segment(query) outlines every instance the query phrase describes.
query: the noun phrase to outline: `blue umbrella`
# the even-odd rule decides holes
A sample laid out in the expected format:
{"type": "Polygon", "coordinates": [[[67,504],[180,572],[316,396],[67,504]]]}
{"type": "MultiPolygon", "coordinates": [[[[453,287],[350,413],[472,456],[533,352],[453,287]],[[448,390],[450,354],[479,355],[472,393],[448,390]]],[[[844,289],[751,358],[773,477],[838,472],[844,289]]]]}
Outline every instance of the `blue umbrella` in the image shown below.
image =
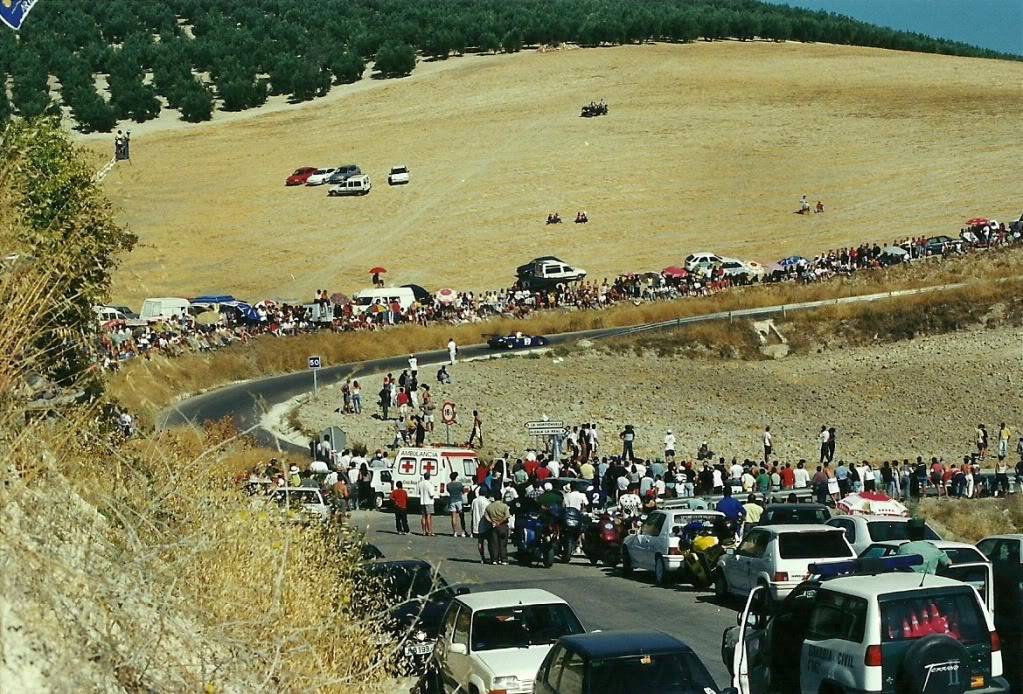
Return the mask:
{"type": "Polygon", "coordinates": [[[806,262],[805,258],[798,256],[790,256],[779,261],[779,265],[785,268],[798,265],[806,262]]]}

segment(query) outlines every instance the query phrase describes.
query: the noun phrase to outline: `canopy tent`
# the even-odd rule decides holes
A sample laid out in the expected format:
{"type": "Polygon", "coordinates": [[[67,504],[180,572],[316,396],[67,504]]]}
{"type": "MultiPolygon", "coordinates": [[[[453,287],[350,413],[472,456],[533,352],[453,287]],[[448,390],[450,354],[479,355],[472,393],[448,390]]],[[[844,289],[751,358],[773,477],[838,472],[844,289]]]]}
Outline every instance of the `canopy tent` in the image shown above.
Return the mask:
{"type": "Polygon", "coordinates": [[[415,300],[421,302],[428,302],[432,301],[432,296],[428,290],[419,285],[413,284],[402,285],[403,288],[407,288],[412,290],[415,300]]]}

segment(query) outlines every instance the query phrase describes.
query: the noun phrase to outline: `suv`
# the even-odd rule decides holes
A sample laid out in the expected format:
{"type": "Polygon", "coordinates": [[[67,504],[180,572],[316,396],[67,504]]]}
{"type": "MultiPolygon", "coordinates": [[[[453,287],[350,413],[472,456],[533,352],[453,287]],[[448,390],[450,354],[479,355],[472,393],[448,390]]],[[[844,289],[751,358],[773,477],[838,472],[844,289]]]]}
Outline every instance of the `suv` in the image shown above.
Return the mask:
{"type": "Polygon", "coordinates": [[[583,633],[584,629],[570,606],[556,595],[540,589],[519,589],[482,592],[457,597],[451,602],[444,619],[433,656],[443,684],[443,691],[461,694],[488,694],[499,691],[508,694],[527,694],[533,691],[533,682],[539,667],[557,639],[563,636],[583,633]]]}
{"type": "Polygon", "coordinates": [[[350,177],[362,174],[360,167],[354,164],[350,164],[337,167],[331,176],[327,179],[327,183],[336,185],[344,182],[350,177]]]}
{"type": "Polygon", "coordinates": [[[809,575],[809,566],[819,560],[855,558],[855,554],[840,530],[826,525],[798,524],[758,526],[749,531],[735,550],[722,558],[714,577],[715,596],[722,601],[730,595],[744,597],[757,587],[765,587],[772,600],[781,600],[809,575]]]}
{"type": "Polygon", "coordinates": [[[723,262],[722,258],[714,253],[706,252],[692,253],[684,258],[684,268],[690,272],[698,272],[707,273],[712,270],[723,262]]]}
{"type": "Polygon", "coordinates": [[[408,184],[410,181],[410,173],[406,165],[399,165],[397,166],[391,167],[388,177],[388,184],[394,186],[392,185],[408,184]]]}
{"type": "Polygon", "coordinates": [[[517,268],[517,278],[522,287],[534,290],[551,288],[559,284],[580,281],[586,277],[586,270],[575,268],[552,256],[539,257],[530,262],[517,268]]]}
{"type": "MultiPolygon", "coordinates": [[[[846,538],[858,555],[862,553],[871,543],[892,540],[908,540],[908,517],[879,515],[840,515],[830,519],[826,524],[844,529],[846,533],[846,538]]],[[[943,539],[927,524],[925,531],[925,540],[939,540],[943,539]]]]}
{"type": "Polygon", "coordinates": [[[630,694],[637,692],[705,693],[717,691],[717,686],[704,665],[688,645],[660,631],[623,630],[561,637],[539,668],[533,690],[534,694],[630,694]]]}
{"type": "Polygon", "coordinates": [[[631,533],[625,537],[622,550],[622,573],[629,576],[635,569],[653,570],[655,583],[662,586],[670,582],[672,578],[685,570],[686,565],[680,544],[679,531],[691,522],[700,521],[712,522],[725,516],[721,512],[709,510],[704,511],[677,509],[651,511],[648,515],[637,533],[631,533]]]}
{"type": "Polygon", "coordinates": [[[754,589],[738,619],[740,626],[728,628],[722,638],[722,657],[731,674],[733,690],[740,693],[803,692],[838,694],[869,692],[909,692],[920,693],[1009,692],[1009,685],[1002,675],[1001,641],[975,589],[955,579],[902,571],[920,562],[919,557],[895,557],[876,560],[857,560],[812,567],[817,577],[798,586],[780,605],[771,605],[763,588],[754,589]]]}
{"type": "Polygon", "coordinates": [[[272,499],[280,508],[290,507],[287,511],[288,519],[295,522],[319,521],[325,523],[330,520],[331,508],[321,491],[317,488],[305,487],[282,487],[274,489],[272,499]]]}
{"type": "MultiPolygon", "coordinates": [[[[987,537],[977,543],[977,548],[991,561],[994,575],[994,584],[993,591],[995,599],[994,621],[997,628],[1005,643],[1006,653],[1023,653],[1023,534],[1006,534],[987,537]]],[[[1015,691],[1023,691],[1023,658],[1010,658],[1006,664],[1006,676],[1015,691]]]]}

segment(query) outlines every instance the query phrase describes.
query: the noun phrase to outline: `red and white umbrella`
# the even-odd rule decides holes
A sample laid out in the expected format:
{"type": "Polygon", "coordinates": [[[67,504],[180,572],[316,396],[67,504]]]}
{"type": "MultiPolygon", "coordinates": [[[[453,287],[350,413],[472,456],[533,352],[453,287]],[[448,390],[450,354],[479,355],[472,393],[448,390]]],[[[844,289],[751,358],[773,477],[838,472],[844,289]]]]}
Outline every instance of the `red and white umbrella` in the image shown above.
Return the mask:
{"type": "Polygon", "coordinates": [[[966,224],[967,227],[984,226],[989,224],[990,222],[989,218],[977,217],[978,218],[973,218],[967,221],[966,224]]]}
{"type": "Polygon", "coordinates": [[[688,271],[681,267],[677,266],[670,266],[663,269],[660,273],[666,276],[674,278],[683,278],[688,275],[688,271]]]}
{"type": "Polygon", "coordinates": [[[456,292],[450,288],[443,288],[436,293],[436,297],[439,302],[448,304],[452,303],[456,300],[457,296],[456,292]]]}
{"type": "Polygon", "coordinates": [[[839,501],[836,509],[850,515],[863,514],[897,516],[903,517],[909,515],[908,510],[903,504],[883,493],[877,492],[864,491],[859,493],[849,494],[839,501]]]}

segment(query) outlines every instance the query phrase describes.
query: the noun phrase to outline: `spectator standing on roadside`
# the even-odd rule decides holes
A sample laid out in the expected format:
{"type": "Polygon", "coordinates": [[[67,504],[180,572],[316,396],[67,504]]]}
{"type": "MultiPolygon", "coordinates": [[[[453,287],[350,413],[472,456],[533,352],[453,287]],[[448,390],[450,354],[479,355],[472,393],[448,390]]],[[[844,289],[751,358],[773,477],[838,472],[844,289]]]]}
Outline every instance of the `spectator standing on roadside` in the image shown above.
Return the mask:
{"type": "Polygon", "coordinates": [[[490,552],[492,563],[500,565],[507,565],[507,547],[509,532],[508,524],[510,516],[510,508],[500,498],[496,498],[486,508],[484,515],[491,527],[489,540],[490,552]]]}
{"type": "Polygon", "coordinates": [[[401,481],[395,482],[395,489],[391,492],[390,497],[394,510],[396,531],[398,535],[405,535],[409,534],[409,530],[407,514],[408,500],[408,494],[404,489],[401,481]]]}
{"type": "Polygon", "coordinates": [[[819,465],[812,480],[812,488],[818,504],[823,504],[827,503],[829,478],[823,467],[819,465]]]}
{"type": "Polygon", "coordinates": [[[836,451],[837,435],[836,427],[830,427],[828,430],[828,439],[827,443],[828,449],[828,463],[833,463],[836,451]]]}
{"type": "Polygon", "coordinates": [[[433,484],[430,480],[430,473],[423,473],[423,479],[418,483],[417,488],[420,503],[422,532],[424,536],[434,536],[433,523],[435,493],[433,484]]]}
{"type": "Polygon", "coordinates": [[[351,385],[351,399],[353,411],[354,414],[361,414],[362,408],[362,402],[361,395],[362,391],[361,386],[358,380],[354,380],[351,385]]]}
{"type": "Polygon", "coordinates": [[[745,513],[745,523],[743,529],[742,535],[746,536],[748,530],[760,522],[764,509],[758,502],[758,498],[756,494],[751,494],[747,497],[747,501],[743,506],[745,513]]]}
{"type": "Polygon", "coordinates": [[[458,481],[458,472],[450,472],[450,480],[447,486],[449,497],[448,511],[450,512],[453,537],[466,537],[463,527],[462,520],[464,486],[462,482],[458,481]]]}
{"type": "Polygon", "coordinates": [[[635,432],[632,424],[627,424],[619,435],[619,436],[623,443],[621,459],[624,460],[635,461],[634,446],[635,432]]]}
{"type": "Polygon", "coordinates": [[[670,461],[674,459],[676,448],[676,439],[671,429],[668,429],[664,438],[664,454],[665,460],[670,461]]]}
{"type": "Polygon", "coordinates": [[[414,375],[418,370],[418,362],[417,358],[415,354],[410,354],[408,361],[409,371],[414,375]]]}
{"type": "Polygon", "coordinates": [[[781,484],[782,489],[789,490],[793,489],[795,486],[795,474],[790,463],[786,463],[780,472],[781,484]]]}
{"type": "Polygon", "coordinates": [[[818,440],[820,448],[820,454],[819,463],[823,464],[828,460],[829,450],[829,440],[830,436],[826,426],[822,425],[818,436],[818,440]]]}
{"type": "Polygon", "coordinates": [[[807,487],[810,481],[810,477],[809,472],[805,469],[805,460],[800,460],[794,472],[794,489],[802,489],[807,487]]]}
{"type": "Polygon", "coordinates": [[[981,460],[986,459],[988,447],[988,433],[985,425],[982,423],[977,425],[976,433],[976,443],[979,455],[981,460]]]}
{"type": "Polygon", "coordinates": [[[481,565],[486,562],[485,548],[488,543],[491,527],[489,522],[485,516],[485,512],[491,501],[490,496],[488,491],[481,487],[477,487],[476,491],[476,495],[471,505],[471,519],[473,532],[476,536],[481,565]]]}
{"type": "Polygon", "coordinates": [[[770,430],[770,426],[768,424],[763,433],[763,441],[764,457],[763,461],[765,466],[768,465],[771,456],[773,452],[773,437],[770,430]]]}
{"type": "Polygon", "coordinates": [[[1008,456],[1009,441],[1011,436],[1009,429],[1007,427],[1005,422],[1002,422],[999,427],[997,443],[997,454],[999,461],[1004,461],[1008,456]]]}
{"type": "Polygon", "coordinates": [[[458,350],[457,345],[453,337],[448,340],[447,347],[449,358],[449,364],[453,366],[455,364],[457,352],[458,350]]]}

